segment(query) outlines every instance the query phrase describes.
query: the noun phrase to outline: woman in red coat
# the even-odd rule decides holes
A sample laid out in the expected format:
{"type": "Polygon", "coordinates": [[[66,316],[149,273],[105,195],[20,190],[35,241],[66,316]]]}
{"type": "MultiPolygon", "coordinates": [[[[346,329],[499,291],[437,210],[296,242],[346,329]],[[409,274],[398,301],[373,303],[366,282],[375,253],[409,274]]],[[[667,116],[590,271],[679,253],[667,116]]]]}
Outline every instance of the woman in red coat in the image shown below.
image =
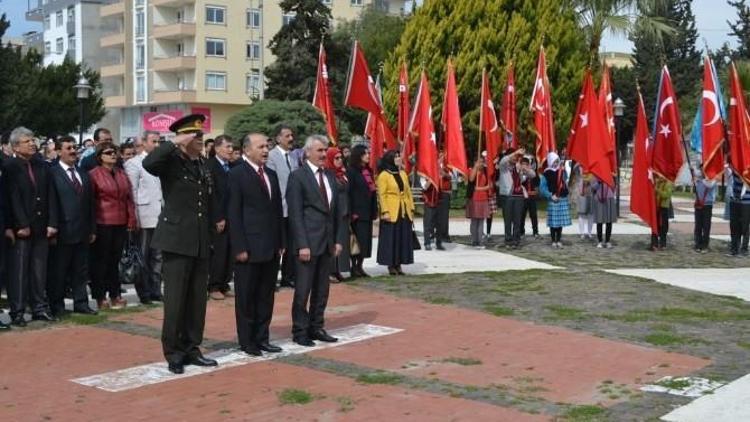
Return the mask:
{"type": "Polygon", "coordinates": [[[91,279],[92,296],[96,299],[99,309],[120,309],[125,307],[127,303],[120,295],[119,265],[127,232],[136,230],[136,218],[130,182],[126,174],[117,164],[117,147],[111,143],[106,142],[98,145],[95,151],[95,158],[99,165],[89,172],[93,193],[97,228],[91,265],[91,279]],[[108,293],[110,302],[106,302],[108,293]]]}

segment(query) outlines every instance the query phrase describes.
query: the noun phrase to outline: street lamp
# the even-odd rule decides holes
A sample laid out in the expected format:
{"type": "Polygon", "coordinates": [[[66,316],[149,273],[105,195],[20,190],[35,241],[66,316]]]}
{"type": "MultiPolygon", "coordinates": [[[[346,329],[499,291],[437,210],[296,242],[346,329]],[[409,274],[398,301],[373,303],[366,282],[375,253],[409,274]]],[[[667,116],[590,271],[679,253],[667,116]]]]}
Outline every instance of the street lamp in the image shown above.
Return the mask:
{"type": "Polygon", "coordinates": [[[620,204],[621,182],[621,176],[620,172],[621,164],[621,134],[622,118],[624,114],[625,104],[622,99],[618,97],[614,102],[613,108],[616,126],[616,144],[615,148],[617,167],[617,185],[616,200],[617,216],[619,219],[620,213],[620,204]]]}
{"type": "Polygon", "coordinates": [[[81,72],[81,74],[77,84],[72,87],[76,90],[76,96],[78,100],[79,104],[80,117],[79,126],[79,145],[83,145],[84,119],[84,102],[89,98],[90,92],[92,88],[89,83],[89,82],[81,72]]]}

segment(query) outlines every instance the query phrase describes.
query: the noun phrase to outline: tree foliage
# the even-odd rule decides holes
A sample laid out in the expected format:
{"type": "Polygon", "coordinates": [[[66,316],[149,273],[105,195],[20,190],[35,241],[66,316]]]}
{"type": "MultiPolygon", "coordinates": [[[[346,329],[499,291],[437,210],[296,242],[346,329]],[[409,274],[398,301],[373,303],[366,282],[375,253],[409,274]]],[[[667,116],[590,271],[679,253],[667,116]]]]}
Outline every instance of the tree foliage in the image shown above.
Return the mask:
{"type": "MultiPolygon", "coordinates": [[[[270,136],[279,123],[284,123],[292,127],[298,143],[310,134],[326,134],[325,122],[319,111],[306,101],[283,101],[267,99],[256,102],[230,117],[225,126],[225,133],[238,140],[249,133],[256,132],[265,134],[270,136]]],[[[344,128],[341,139],[347,139],[352,135],[344,128]]]]}
{"type": "Polygon", "coordinates": [[[735,8],[737,13],[737,20],[733,21],[726,21],[730,28],[730,33],[728,34],[738,39],[737,40],[739,45],[735,53],[737,58],[744,59],[750,59],[750,6],[746,5],[746,0],[729,0],[728,4],[735,8]]]}
{"type": "MultiPolygon", "coordinates": [[[[79,120],[79,106],[73,86],[77,83],[82,71],[93,88],[90,98],[84,103],[84,130],[102,119],[105,113],[103,100],[101,96],[101,84],[98,72],[87,69],[67,58],[61,65],[42,66],[42,56],[33,50],[23,55],[20,47],[0,46],[0,105],[0,132],[6,134],[14,128],[23,125],[40,135],[52,137],[58,135],[78,132],[79,120]]],[[[7,30],[9,24],[4,15],[0,18],[0,37],[7,30]]]]}
{"type": "Polygon", "coordinates": [[[528,129],[531,122],[527,104],[533,87],[538,53],[544,41],[551,85],[559,148],[563,148],[587,60],[586,42],[578,27],[572,10],[561,10],[557,2],[540,2],[532,0],[467,0],[458,2],[450,0],[433,0],[424,4],[408,22],[400,43],[385,63],[385,103],[390,115],[394,114],[397,102],[398,70],[402,62],[406,61],[410,72],[410,93],[414,95],[421,70],[425,70],[431,82],[434,118],[439,119],[441,110],[447,59],[452,56],[455,65],[464,131],[470,150],[474,150],[477,140],[480,93],[482,68],[486,66],[490,72],[490,80],[495,103],[499,104],[504,87],[507,65],[514,62],[521,141],[531,147],[528,129]]]}

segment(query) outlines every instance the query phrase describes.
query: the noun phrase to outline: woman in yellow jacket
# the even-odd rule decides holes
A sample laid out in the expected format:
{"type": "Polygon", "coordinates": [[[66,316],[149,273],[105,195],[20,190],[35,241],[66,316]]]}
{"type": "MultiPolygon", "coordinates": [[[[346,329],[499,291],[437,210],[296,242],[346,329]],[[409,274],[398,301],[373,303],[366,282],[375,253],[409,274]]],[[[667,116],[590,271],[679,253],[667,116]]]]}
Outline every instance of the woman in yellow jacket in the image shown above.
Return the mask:
{"type": "Polygon", "coordinates": [[[395,150],[388,150],[381,159],[381,170],[376,180],[380,211],[380,220],[377,262],[381,265],[387,265],[390,275],[403,275],[401,264],[413,264],[413,254],[412,235],[414,204],[407,174],[400,169],[402,162],[399,152],[395,150]]]}

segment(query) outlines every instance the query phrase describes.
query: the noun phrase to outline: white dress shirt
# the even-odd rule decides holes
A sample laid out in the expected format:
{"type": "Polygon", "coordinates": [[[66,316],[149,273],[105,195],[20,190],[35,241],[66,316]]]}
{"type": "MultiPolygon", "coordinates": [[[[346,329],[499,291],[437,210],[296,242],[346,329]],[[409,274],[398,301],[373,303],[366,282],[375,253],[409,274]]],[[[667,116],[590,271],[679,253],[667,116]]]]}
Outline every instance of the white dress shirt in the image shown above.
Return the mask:
{"type": "MultiPolygon", "coordinates": [[[[264,183],[266,184],[269,197],[272,197],[270,180],[266,173],[267,168],[266,170],[264,167],[263,174],[264,183]]],[[[251,161],[244,155],[243,154],[243,159],[252,167],[257,175],[260,167],[251,161]]]]}
{"type": "Polygon", "coordinates": [[[66,175],[71,181],[72,182],[73,181],[70,174],[69,169],[73,168],[75,176],[79,184],[82,186],[82,180],[77,170],[74,166],[70,166],[59,160],[59,164],[63,169],[66,175]]]}
{"type": "MultiPolygon", "coordinates": [[[[327,176],[324,171],[323,179],[327,195],[329,206],[331,205],[332,199],[332,190],[327,176]]],[[[315,166],[311,161],[307,160],[307,165],[309,166],[315,177],[316,183],[318,183],[318,171],[319,167],[315,166]]]]}

